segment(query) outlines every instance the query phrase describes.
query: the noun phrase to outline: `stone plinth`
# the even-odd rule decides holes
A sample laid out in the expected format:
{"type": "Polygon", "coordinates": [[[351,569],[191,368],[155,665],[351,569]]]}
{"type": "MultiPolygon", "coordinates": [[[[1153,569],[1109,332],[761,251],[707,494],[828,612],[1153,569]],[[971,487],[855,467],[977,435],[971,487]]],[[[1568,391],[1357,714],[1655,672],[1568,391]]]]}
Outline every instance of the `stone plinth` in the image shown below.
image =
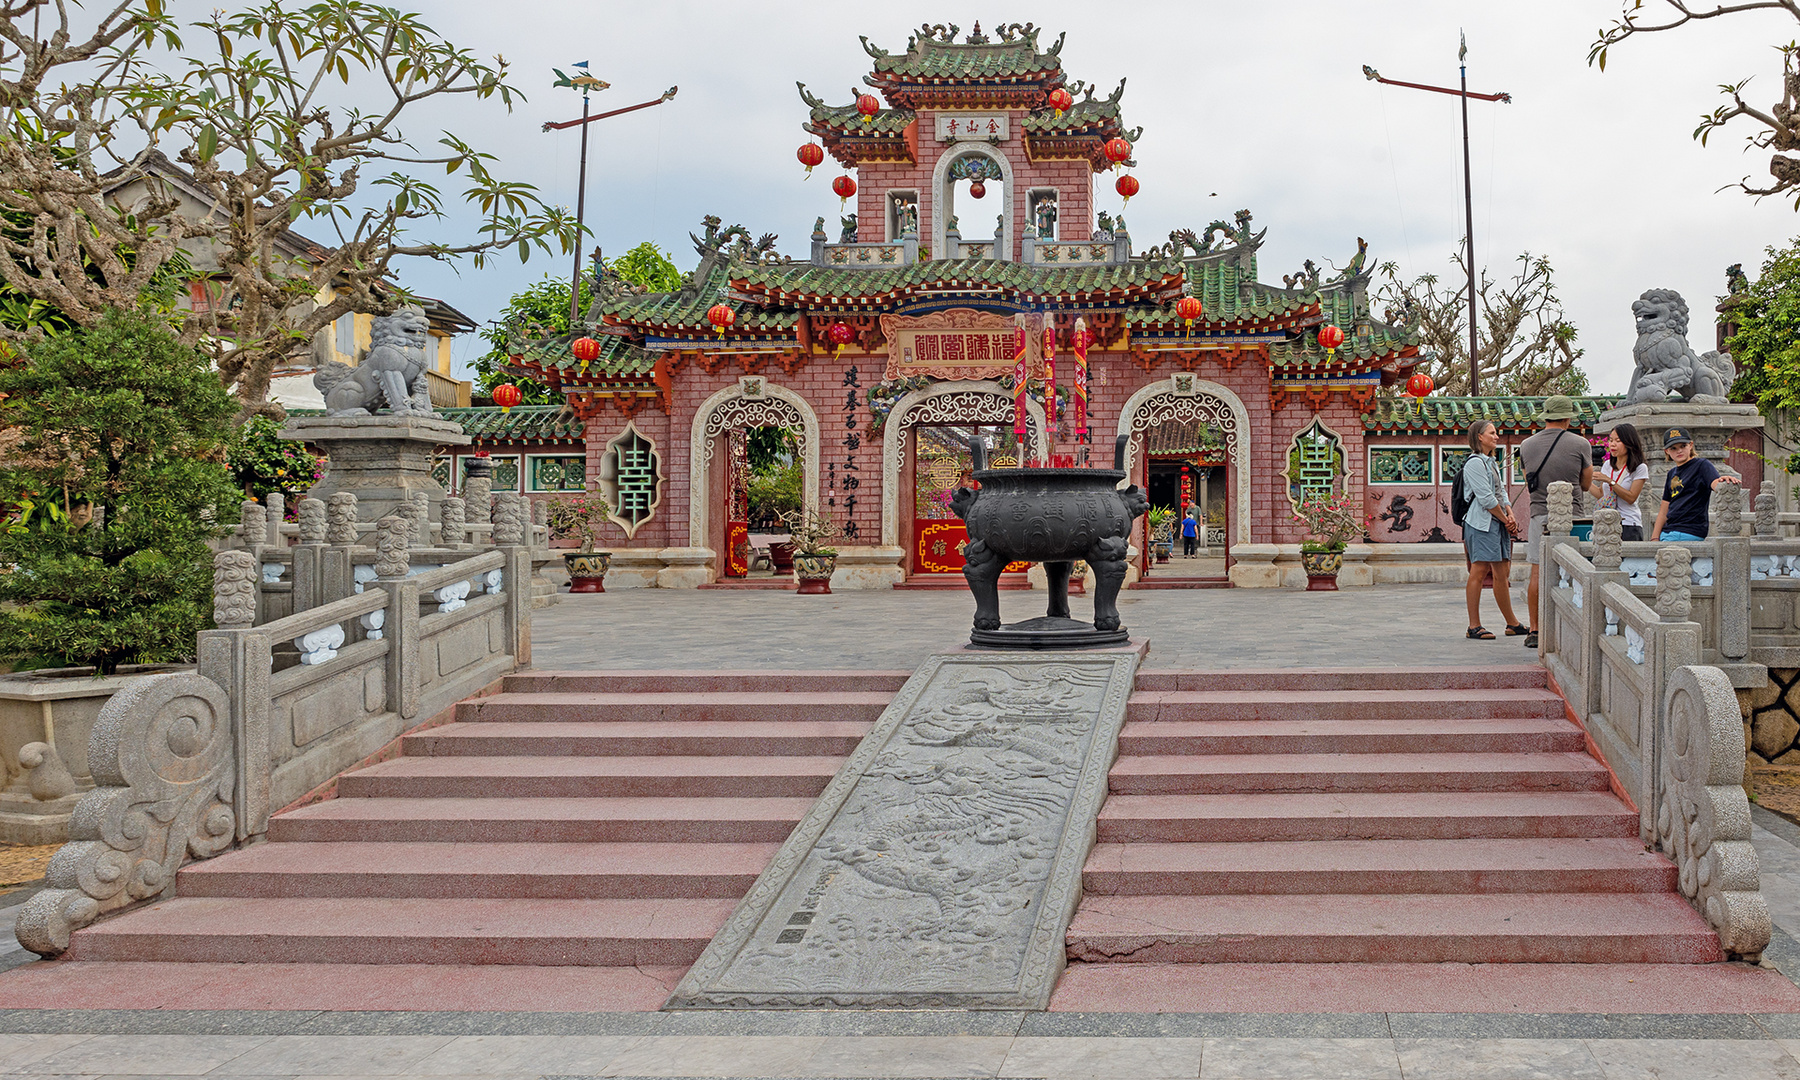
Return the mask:
{"type": "Polygon", "coordinates": [[[1646,539],[1658,511],[1669,463],[1662,447],[1665,432],[1672,427],[1687,429],[1693,437],[1697,455],[1712,460],[1721,473],[1734,476],[1739,474],[1726,463],[1728,452],[1727,442],[1737,431],[1763,428],[1764,420],[1753,404],[1695,404],[1671,399],[1666,402],[1649,402],[1623,406],[1602,413],[1594,427],[1596,435],[1604,435],[1620,423],[1631,423],[1636,429],[1643,444],[1651,475],[1637,503],[1643,516],[1646,539]]]}
{"type": "Polygon", "coordinates": [[[308,492],[313,498],[326,499],[336,492],[348,492],[357,496],[359,519],[373,522],[395,511],[416,492],[424,492],[431,502],[433,520],[438,517],[445,492],[431,475],[432,457],[439,447],[468,445],[471,441],[456,422],[408,415],[379,415],[355,417],[291,417],[280,436],[318,446],[330,458],[323,478],[308,492]]]}

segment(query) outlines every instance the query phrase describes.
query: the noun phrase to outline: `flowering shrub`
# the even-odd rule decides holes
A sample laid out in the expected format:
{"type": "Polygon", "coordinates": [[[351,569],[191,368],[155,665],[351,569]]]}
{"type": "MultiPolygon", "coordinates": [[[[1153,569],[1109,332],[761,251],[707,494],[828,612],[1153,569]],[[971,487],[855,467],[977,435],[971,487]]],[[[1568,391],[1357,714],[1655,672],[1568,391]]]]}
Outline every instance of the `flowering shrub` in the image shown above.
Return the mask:
{"type": "Polygon", "coordinates": [[[600,495],[595,484],[591,481],[584,493],[552,499],[548,505],[547,524],[553,536],[560,539],[574,537],[579,540],[581,553],[585,554],[593,552],[595,545],[594,526],[610,517],[610,507],[600,495]]]}
{"type": "Polygon", "coordinates": [[[1358,504],[1346,495],[1335,495],[1328,497],[1308,496],[1296,508],[1294,519],[1305,527],[1307,536],[1302,545],[1302,551],[1343,551],[1348,541],[1364,533],[1366,522],[1358,504]]]}
{"type": "Polygon", "coordinates": [[[281,492],[287,500],[290,514],[297,512],[297,501],[323,474],[323,459],[309,451],[306,445],[279,437],[280,424],[269,418],[260,416],[252,418],[235,433],[226,451],[227,461],[237,483],[250,496],[260,500],[271,492],[281,492]]]}

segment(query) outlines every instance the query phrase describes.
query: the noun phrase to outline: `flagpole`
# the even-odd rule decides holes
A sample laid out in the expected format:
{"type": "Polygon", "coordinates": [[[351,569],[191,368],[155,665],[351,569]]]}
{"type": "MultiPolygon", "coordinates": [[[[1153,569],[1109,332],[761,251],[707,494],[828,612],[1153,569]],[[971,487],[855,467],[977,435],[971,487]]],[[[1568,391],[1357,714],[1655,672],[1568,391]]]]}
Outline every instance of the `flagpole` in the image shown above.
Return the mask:
{"type": "MultiPolygon", "coordinates": [[[[579,319],[579,285],[581,273],[582,254],[581,249],[585,211],[585,188],[589,133],[587,121],[589,114],[589,95],[584,85],[583,100],[577,206],[576,241],[574,246],[569,325],[572,333],[579,319]]],[[[1466,151],[1466,108],[1465,104],[1465,155],[1466,151]]]]}

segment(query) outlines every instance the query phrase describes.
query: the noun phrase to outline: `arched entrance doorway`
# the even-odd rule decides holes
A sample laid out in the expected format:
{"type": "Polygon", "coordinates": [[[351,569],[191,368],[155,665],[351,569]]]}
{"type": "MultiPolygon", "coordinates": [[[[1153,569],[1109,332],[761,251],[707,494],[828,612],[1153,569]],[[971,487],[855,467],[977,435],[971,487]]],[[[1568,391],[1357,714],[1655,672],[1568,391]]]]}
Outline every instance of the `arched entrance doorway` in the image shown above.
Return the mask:
{"type": "Polygon", "coordinates": [[[689,499],[689,545],[716,552],[711,578],[740,576],[748,570],[749,521],[742,501],[748,432],[772,427],[792,433],[802,470],[801,503],[808,508],[818,506],[820,471],[820,429],[816,414],[800,395],[761,376],[745,376],[735,385],[721,390],[707,399],[696,413],[691,434],[689,499]]]}
{"type": "MultiPolygon", "coordinates": [[[[1012,452],[1013,398],[996,382],[942,382],[900,398],[884,425],[882,507],[882,541],[885,546],[902,548],[907,574],[961,574],[960,544],[967,539],[961,523],[938,497],[961,482],[968,465],[967,438],[979,434],[998,455],[1012,452]]],[[[1027,400],[1028,456],[1043,458],[1049,454],[1042,409],[1035,401],[1027,400]]]]}
{"type": "MultiPolygon", "coordinates": [[[[1128,399],[1120,415],[1118,434],[1129,436],[1126,467],[1129,482],[1141,485],[1151,496],[1153,507],[1166,506],[1175,512],[1174,547],[1181,550],[1179,521],[1184,500],[1201,505],[1216,522],[1223,549],[1211,553],[1227,562],[1231,545],[1250,542],[1249,447],[1249,415],[1241,399],[1229,389],[1185,371],[1141,388],[1128,399]]],[[[1147,522],[1139,523],[1133,540],[1139,547],[1139,567],[1146,570],[1154,563],[1147,522]]]]}

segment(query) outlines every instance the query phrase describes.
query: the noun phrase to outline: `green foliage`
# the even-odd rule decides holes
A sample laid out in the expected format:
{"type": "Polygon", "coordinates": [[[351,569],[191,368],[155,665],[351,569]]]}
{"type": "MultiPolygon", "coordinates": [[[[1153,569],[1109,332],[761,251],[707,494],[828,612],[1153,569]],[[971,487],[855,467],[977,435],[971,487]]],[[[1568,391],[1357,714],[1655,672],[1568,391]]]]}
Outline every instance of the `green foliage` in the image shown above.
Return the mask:
{"type": "Polygon", "coordinates": [[[1727,343],[1740,373],[1731,390],[1732,400],[1755,403],[1763,413],[1800,408],[1800,239],[1782,249],[1770,247],[1761,274],[1738,301],[1734,313],[1740,329],[1727,343]]]}
{"type": "MultiPolygon", "coordinates": [[[[535,381],[506,371],[510,350],[531,342],[570,334],[570,286],[567,280],[549,275],[513,296],[500,316],[479,333],[491,348],[473,362],[476,389],[490,395],[493,387],[510,381],[521,390],[523,405],[561,404],[562,398],[535,381]]],[[[665,292],[679,289],[683,274],[654,242],[644,241],[619,258],[605,263],[603,272],[649,292],[665,292]]],[[[582,275],[579,284],[578,308],[585,313],[593,301],[593,281],[590,274],[582,275]]]]}
{"type": "Polygon", "coordinates": [[[553,537],[564,539],[573,537],[578,540],[581,553],[591,553],[595,548],[594,527],[610,518],[611,509],[598,491],[598,485],[590,480],[584,493],[555,498],[549,502],[547,523],[553,537]]]}
{"type": "Polygon", "coordinates": [[[281,492],[290,504],[312,486],[322,475],[323,458],[311,453],[304,444],[279,437],[280,425],[267,417],[258,416],[252,418],[234,432],[229,445],[227,460],[236,482],[246,494],[259,500],[271,492],[281,492]]]}
{"type": "Polygon", "coordinates": [[[766,522],[779,519],[801,507],[803,470],[801,462],[796,459],[783,464],[777,464],[765,470],[753,471],[746,485],[749,519],[753,522],[766,522]]]}
{"type": "Polygon", "coordinates": [[[97,326],[28,345],[26,365],[0,370],[0,424],[21,440],[0,465],[0,500],[24,510],[0,531],[0,594],[0,654],[33,663],[88,664],[108,673],[125,663],[179,660],[194,655],[195,633],[209,621],[211,575],[209,511],[230,519],[240,499],[224,461],[235,406],[204,356],[178,343],[158,318],[141,313],[112,311],[97,326]]]}

